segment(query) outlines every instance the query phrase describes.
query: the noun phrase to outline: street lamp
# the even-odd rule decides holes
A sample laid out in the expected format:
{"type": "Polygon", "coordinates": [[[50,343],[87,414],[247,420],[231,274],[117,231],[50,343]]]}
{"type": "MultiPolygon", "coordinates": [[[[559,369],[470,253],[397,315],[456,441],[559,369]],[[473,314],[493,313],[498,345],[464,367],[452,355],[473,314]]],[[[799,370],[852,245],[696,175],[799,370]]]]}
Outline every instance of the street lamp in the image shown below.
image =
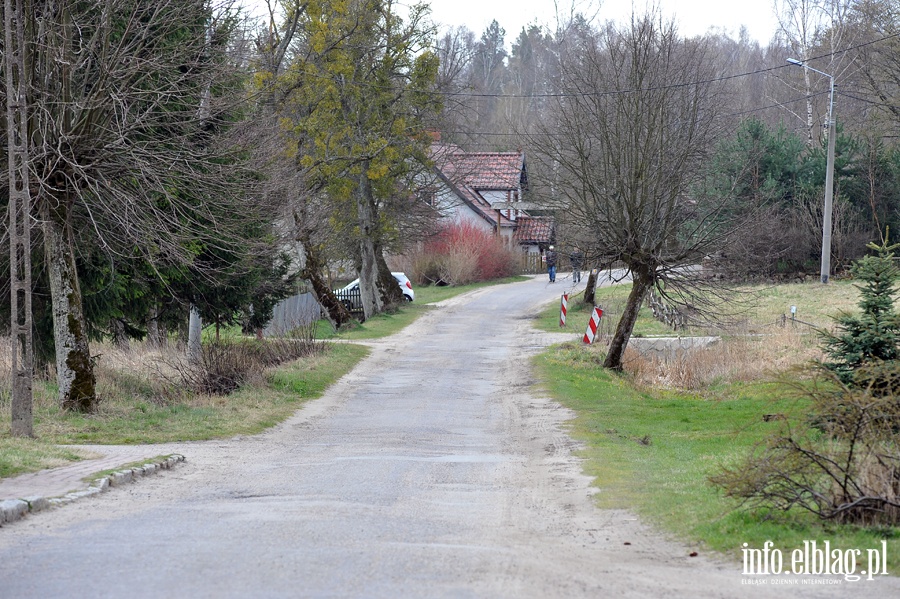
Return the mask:
{"type": "Polygon", "coordinates": [[[821,282],[827,285],[830,275],[831,240],[832,234],[833,174],[834,170],[835,134],[835,122],[833,118],[834,94],[834,76],[809,66],[805,62],[792,58],[788,58],[787,62],[793,65],[800,66],[830,78],[830,98],[827,122],[828,134],[825,192],[821,262],[821,282]]]}

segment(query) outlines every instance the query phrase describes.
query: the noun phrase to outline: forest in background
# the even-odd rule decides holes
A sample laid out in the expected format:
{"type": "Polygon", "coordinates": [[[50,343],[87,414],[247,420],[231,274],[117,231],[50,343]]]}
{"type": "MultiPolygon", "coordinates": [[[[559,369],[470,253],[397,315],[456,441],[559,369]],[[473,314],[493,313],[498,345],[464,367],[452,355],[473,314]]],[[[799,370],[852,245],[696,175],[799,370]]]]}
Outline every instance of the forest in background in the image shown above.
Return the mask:
{"type": "MultiPolygon", "coordinates": [[[[712,31],[701,39],[707,48],[703,58],[720,84],[715,91],[719,110],[715,133],[705,151],[705,176],[698,193],[712,193],[743,208],[761,209],[724,248],[734,259],[729,274],[748,278],[793,277],[818,271],[826,160],[826,126],[829,102],[829,78],[786,62],[790,57],[835,77],[834,112],[836,127],[833,261],[838,273],[865,252],[865,244],[900,226],[900,155],[897,151],[900,69],[897,63],[898,3],[881,1],[866,2],[786,0],[778,3],[780,29],[766,46],[749,38],[745,30],[736,38],[712,31]]],[[[536,25],[508,33],[497,20],[479,34],[458,26],[438,36],[439,87],[449,94],[441,128],[443,139],[469,150],[498,151],[525,150],[529,156],[529,175],[535,197],[553,203],[553,172],[541,171],[546,119],[557,109],[567,66],[583,45],[595,45],[603,28],[622,26],[588,21],[578,15],[556,32],[536,25]]],[[[567,237],[564,209],[560,214],[563,240],[567,237]]]]}

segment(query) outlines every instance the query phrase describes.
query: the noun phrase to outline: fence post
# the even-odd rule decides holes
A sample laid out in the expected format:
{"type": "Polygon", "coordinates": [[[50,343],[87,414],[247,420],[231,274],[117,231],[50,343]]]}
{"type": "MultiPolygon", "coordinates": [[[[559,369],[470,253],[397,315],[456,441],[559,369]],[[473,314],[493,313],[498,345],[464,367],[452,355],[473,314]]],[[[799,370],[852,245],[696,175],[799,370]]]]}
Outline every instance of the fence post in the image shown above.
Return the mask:
{"type": "Polygon", "coordinates": [[[198,309],[192,304],[190,310],[188,334],[188,357],[190,362],[197,362],[201,359],[202,343],[201,337],[202,331],[202,323],[200,314],[198,309]]]}

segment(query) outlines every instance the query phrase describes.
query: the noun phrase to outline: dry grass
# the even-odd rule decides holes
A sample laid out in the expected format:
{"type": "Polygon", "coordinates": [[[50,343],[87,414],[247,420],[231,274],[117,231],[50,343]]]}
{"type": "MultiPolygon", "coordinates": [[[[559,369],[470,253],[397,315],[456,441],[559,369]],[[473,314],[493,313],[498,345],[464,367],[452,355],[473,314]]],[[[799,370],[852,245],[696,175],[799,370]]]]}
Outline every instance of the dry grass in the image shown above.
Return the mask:
{"type": "MultiPolygon", "coordinates": [[[[778,373],[822,357],[816,328],[827,329],[833,327],[833,318],[842,312],[856,312],[859,292],[849,280],[822,285],[818,282],[789,284],[749,286],[742,288],[729,307],[733,312],[731,325],[726,329],[692,327],[684,332],[677,332],[654,320],[646,307],[642,307],[635,330],[635,336],[721,335],[723,340],[707,349],[687,351],[671,359],[644,356],[631,347],[627,350],[623,361],[625,369],[640,386],[672,389],[699,390],[721,383],[758,381],[776,378],[778,373]],[[796,306],[796,323],[791,322],[791,306],[796,306]],[[784,326],[779,326],[783,316],[786,320],[784,326]]],[[[603,304],[604,314],[599,333],[599,351],[605,350],[622,310],[629,288],[628,284],[598,289],[598,303],[603,304]]]]}
{"type": "Polygon", "coordinates": [[[860,293],[851,281],[833,281],[826,285],[816,282],[770,285],[762,285],[748,286],[741,289],[748,297],[746,308],[741,315],[748,321],[765,326],[777,322],[784,314],[789,320],[791,306],[796,306],[796,319],[816,326],[826,328],[831,326],[834,317],[844,311],[856,311],[860,293]]]}
{"type": "MultiPolygon", "coordinates": [[[[234,393],[224,396],[191,392],[182,387],[175,372],[170,380],[158,379],[159,371],[172,361],[167,352],[145,349],[133,343],[134,350],[125,352],[105,345],[97,345],[97,352],[102,354],[95,369],[99,401],[95,413],[85,414],[62,410],[57,400],[54,381],[41,378],[34,383],[34,403],[35,435],[42,444],[125,443],[160,443],[185,440],[199,440],[257,433],[281,421],[292,413],[305,401],[321,395],[330,384],[350,369],[367,353],[366,348],[349,344],[319,345],[319,354],[311,355],[270,368],[261,373],[258,381],[250,381],[234,393]]],[[[0,410],[0,440],[9,439],[9,401],[0,410]]],[[[7,462],[8,452],[0,446],[0,466],[7,462]]]]}
{"type": "Polygon", "coordinates": [[[644,356],[632,348],[627,348],[623,365],[639,386],[669,388],[689,390],[701,390],[720,383],[747,382],[776,378],[777,374],[793,367],[821,357],[821,351],[816,344],[816,337],[804,330],[789,325],[783,328],[773,326],[766,335],[737,335],[725,338],[707,348],[679,352],[675,357],[668,359],[644,356]]]}

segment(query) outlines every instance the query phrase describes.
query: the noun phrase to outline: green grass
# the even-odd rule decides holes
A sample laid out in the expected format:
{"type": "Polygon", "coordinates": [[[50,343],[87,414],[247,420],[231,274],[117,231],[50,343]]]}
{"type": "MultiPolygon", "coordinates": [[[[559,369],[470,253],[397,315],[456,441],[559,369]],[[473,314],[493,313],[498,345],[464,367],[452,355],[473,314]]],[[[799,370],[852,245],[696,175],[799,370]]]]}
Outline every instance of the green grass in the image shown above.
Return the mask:
{"type": "Polygon", "coordinates": [[[0,435],[0,478],[6,478],[21,474],[64,465],[85,458],[82,454],[74,450],[55,446],[42,440],[12,438],[0,435]]]}
{"type": "Polygon", "coordinates": [[[393,314],[386,313],[377,315],[363,323],[353,322],[339,331],[335,332],[327,320],[319,320],[316,324],[315,336],[319,339],[340,339],[349,341],[381,338],[395,334],[413,322],[424,313],[431,308],[426,305],[416,302],[406,304],[393,314]]]}
{"type": "Polygon", "coordinates": [[[669,391],[639,391],[625,379],[600,368],[601,354],[595,350],[567,344],[552,349],[535,360],[538,372],[553,396],[578,414],[571,424],[571,433],[586,444],[584,468],[600,490],[596,497],[600,507],[632,509],[653,524],[705,547],[737,557],[744,542],[755,548],[770,540],[784,550],[802,547],[803,540],[830,540],[833,548],[879,548],[881,539],[888,537],[889,571],[896,572],[900,562],[900,529],[872,530],[850,526],[831,526],[822,524],[806,513],[752,514],[736,509],[738,504],[724,497],[707,480],[723,465],[733,465],[780,424],[762,420],[762,414],[778,412],[789,414],[804,407],[795,400],[782,397],[776,383],[734,384],[718,388],[715,397],[669,391]]]}

